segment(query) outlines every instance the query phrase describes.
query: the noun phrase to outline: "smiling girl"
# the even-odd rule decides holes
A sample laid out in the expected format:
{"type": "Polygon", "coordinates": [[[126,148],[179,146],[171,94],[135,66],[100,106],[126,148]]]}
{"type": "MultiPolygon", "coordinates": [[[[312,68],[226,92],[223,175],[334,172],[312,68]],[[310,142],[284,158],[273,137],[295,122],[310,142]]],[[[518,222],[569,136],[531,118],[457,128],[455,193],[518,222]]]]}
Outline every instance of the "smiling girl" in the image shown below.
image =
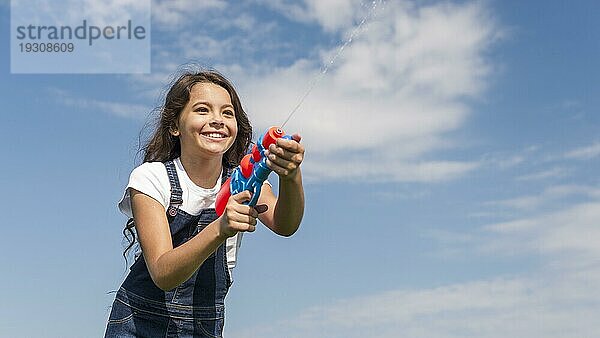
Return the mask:
{"type": "Polygon", "coordinates": [[[243,233],[255,231],[257,219],[278,235],[291,236],[298,228],[304,212],[304,197],[300,166],[304,156],[304,149],[297,134],[290,140],[280,139],[266,151],[267,164],[279,177],[279,194],[275,196],[269,184],[265,182],[256,208],[243,204],[251,199],[251,194],[247,191],[231,196],[222,216],[218,217],[214,209],[216,196],[222,184],[244,155],[251,144],[252,130],[235,89],[228,80],[215,71],[187,72],[178,78],[167,93],[156,130],[144,148],[144,163],[132,171],[123,199],[119,203],[119,209],[130,217],[124,231],[131,239],[127,252],[137,240],[141,249],[125,280],[116,294],[104,337],[221,337],[224,323],[224,299],[232,282],[231,272],[236,262],[237,253],[243,233]]]}

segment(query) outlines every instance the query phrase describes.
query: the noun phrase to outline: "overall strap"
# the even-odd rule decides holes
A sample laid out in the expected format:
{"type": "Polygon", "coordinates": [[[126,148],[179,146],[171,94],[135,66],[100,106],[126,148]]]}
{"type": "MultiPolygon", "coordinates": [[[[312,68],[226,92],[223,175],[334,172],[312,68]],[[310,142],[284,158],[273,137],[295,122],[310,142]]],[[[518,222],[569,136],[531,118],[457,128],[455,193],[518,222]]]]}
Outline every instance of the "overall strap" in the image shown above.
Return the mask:
{"type": "Polygon", "coordinates": [[[168,161],[164,162],[167,172],[170,184],[171,189],[171,193],[169,205],[167,212],[167,214],[173,217],[176,216],[178,208],[183,202],[182,195],[183,191],[180,184],[175,165],[172,159],[168,161]]]}
{"type": "MultiPolygon", "coordinates": [[[[169,160],[164,163],[167,172],[171,189],[171,193],[169,205],[167,212],[167,214],[173,217],[177,214],[177,211],[180,205],[181,206],[183,202],[182,195],[183,193],[177,173],[174,161],[173,160],[169,160]]],[[[224,165],[221,180],[221,184],[224,184],[226,180],[230,177],[234,169],[233,167],[224,165]]]]}

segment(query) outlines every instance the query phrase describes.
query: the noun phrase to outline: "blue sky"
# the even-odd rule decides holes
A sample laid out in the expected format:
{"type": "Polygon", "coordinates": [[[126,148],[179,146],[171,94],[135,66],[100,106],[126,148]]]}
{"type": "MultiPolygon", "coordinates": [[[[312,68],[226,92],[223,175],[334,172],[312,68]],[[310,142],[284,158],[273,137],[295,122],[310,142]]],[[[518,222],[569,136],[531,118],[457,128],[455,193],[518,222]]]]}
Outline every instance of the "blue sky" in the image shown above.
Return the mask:
{"type": "MultiPolygon", "coordinates": [[[[227,305],[226,335],[234,337],[600,337],[596,320],[600,313],[600,165],[600,8],[595,1],[389,1],[385,1],[314,89],[285,129],[303,134],[307,152],[304,168],[307,207],[301,230],[291,238],[278,238],[263,227],[244,238],[227,305]]],[[[124,216],[115,209],[131,170],[140,162],[135,157],[139,133],[179,65],[191,61],[220,70],[236,84],[257,133],[284,120],[321,69],[371,7],[371,3],[352,0],[242,1],[152,1],[152,74],[142,75],[19,75],[10,73],[10,8],[8,1],[1,1],[0,95],[3,106],[0,149],[4,159],[0,180],[4,193],[0,198],[2,208],[0,337],[94,337],[102,334],[113,295],[126,273],[121,244],[124,216]]]]}

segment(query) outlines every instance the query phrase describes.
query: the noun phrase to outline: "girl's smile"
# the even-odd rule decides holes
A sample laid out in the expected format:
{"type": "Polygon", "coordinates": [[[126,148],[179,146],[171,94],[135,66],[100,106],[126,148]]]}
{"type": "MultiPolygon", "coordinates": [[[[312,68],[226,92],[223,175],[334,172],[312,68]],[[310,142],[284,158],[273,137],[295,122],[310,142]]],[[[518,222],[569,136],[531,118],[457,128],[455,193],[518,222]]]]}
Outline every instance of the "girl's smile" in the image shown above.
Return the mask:
{"type": "Polygon", "coordinates": [[[224,140],[224,139],[228,136],[223,133],[217,132],[208,132],[200,134],[210,139],[218,141],[224,140]]]}

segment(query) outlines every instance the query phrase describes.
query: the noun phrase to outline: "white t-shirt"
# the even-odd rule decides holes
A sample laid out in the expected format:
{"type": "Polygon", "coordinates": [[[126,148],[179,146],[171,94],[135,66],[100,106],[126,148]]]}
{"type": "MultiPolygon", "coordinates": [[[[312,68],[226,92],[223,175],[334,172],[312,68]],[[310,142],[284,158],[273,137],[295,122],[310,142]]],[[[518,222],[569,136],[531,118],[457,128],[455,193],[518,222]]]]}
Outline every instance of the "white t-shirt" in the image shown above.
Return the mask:
{"type": "MultiPolygon", "coordinates": [[[[118,206],[119,210],[128,217],[133,217],[131,208],[130,193],[130,188],[135,189],[153,198],[161,204],[167,210],[170,200],[170,192],[171,188],[167,172],[165,166],[162,162],[146,162],[132,170],[123,198],[119,201],[118,206]]],[[[216,196],[221,186],[221,179],[219,178],[215,186],[209,189],[202,188],[193,183],[185,171],[180,159],[176,158],[174,161],[177,173],[183,194],[182,195],[183,203],[179,208],[187,213],[191,215],[199,215],[203,209],[215,207],[216,196]]],[[[242,233],[235,235],[226,239],[226,251],[228,267],[231,274],[236,264],[238,250],[241,245],[242,233]]],[[[136,255],[140,253],[138,245],[136,255]]]]}

